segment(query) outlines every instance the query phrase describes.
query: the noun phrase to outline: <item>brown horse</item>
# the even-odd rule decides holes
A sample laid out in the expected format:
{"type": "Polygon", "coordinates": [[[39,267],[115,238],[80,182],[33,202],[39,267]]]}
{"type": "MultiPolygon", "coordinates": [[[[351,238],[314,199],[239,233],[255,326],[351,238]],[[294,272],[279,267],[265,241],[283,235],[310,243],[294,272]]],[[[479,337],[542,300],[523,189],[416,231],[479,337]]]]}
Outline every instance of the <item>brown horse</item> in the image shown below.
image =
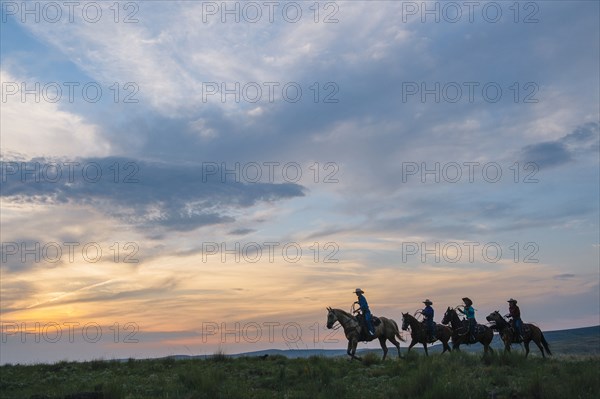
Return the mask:
{"type": "MultiPolygon", "coordinates": [[[[485,317],[489,322],[494,323],[493,329],[498,330],[505,345],[505,351],[509,352],[510,348],[513,343],[520,343],[521,341],[509,322],[505,320],[499,312],[498,310],[485,317]]],[[[532,324],[527,324],[523,323],[521,330],[526,353],[525,356],[527,357],[529,353],[529,343],[533,340],[540,350],[544,358],[545,356],[544,349],[547,354],[551,356],[552,354],[548,344],[540,328],[532,324]]]]}
{"type": "Polygon", "coordinates": [[[470,340],[469,333],[469,324],[467,320],[461,320],[458,315],[458,314],[454,308],[448,307],[442,320],[442,324],[451,324],[452,332],[453,349],[460,350],[460,345],[462,344],[481,343],[484,347],[484,353],[493,352],[493,351],[490,345],[493,339],[493,330],[489,327],[483,325],[477,324],[474,331],[474,341],[470,340]]]}
{"type": "Polygon", "coordinates": [[[327,328],[331,329],[336,322],[339,322],[343,329],[348,342],[347,353],[351,359],[355,359],[362,360],[355,355],[357,347],[359,341],[370,341],[378,338],[383,352],[383,361],[386,358],[388,350],[386,344],[386,339],[396,346],[400,358],[400,345],[396,338],[404,342],[405,340],[400,336],[397,324],[394,320],[383,317],[379,317],[381,323],[375,327],[375,335],[365,337],[361,332],[362,328],[357,318],[349,313],[340,309],[326,308],[328,312],[327,319],[327,328]]]}
{"type": "Polygon", "coordinates": [[[425,326],[413,316],[408,313],[403,313],[402,330],[406,331],[410,326],[412,339],[408,348],[408,352],[415,344],[420,343],[423,345],[426,355],[428,355],[427,343],[432,343],[438,340],[443,344],[443,353],[451,350],[450,346],[448,345],[452,332],[450,328],[440,324],[436,324],[436,335],[433,340],[429,340],[429,335],[425,326]]]}

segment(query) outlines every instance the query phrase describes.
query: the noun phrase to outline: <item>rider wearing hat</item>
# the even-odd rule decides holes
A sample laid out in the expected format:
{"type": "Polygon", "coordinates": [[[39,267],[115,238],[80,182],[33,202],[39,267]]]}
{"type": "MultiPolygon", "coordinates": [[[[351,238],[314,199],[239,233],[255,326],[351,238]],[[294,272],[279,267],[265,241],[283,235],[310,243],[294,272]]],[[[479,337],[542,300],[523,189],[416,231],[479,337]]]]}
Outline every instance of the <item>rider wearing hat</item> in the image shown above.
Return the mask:
{"type": "Polygon", "coordinates": [[[504,316],[512,318],[513,325],[517,333],[520,340],[523,340],[522,335],[522,322],[519,308],[517,305],[517,300],[512,298],[507,301],[509,304],[509,314],[504,316]]]}
{"type": "Polygon", "coordinates": [[[467,297],[461,299],[464,303],[464,310],[459,308],[457,310],[465,315],[469,323],[469,327],[470,341],[475,342],[474,334],[476,323],[475,315],[475,311],[473,307],[472,308],[473,303],[471,299],[467,297]]]}
{"type": "Polygon", "coordinates": [[[424,317],[424,321],[427,327],[428,335],[429,340],[433,340],[435,336],[435,324],[433,319],[434,317],[434,310],[431,306],[433,303],[428,299],[422,302],[426,305],[425,307],[421,312],[424,317]]]}
{"type": "Polygon", "coordinates": [[[357,295],[358,299],[357,303],[359,304],[361,312],[364,315],[368,330],[370,335],[374,336],[375,334],[372,319],[371,313],[366,299],[363,294],[365,293],[360,288],[356,288],[355,293],[357,295]]]}

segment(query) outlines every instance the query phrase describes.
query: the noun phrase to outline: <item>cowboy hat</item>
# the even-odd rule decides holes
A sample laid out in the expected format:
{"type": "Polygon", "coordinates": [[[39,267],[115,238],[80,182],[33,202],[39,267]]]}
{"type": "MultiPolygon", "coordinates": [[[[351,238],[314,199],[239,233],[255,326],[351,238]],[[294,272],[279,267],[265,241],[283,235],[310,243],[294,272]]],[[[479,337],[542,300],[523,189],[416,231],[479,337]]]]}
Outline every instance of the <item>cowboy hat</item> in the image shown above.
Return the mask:
{"type": "Polygon", "coordinates": [[[358,294],[362,294],[365,292],[361,289],[359,288],[355,288],[357,289],[353,292],[355,293],[358,294]]]}
{"type": "Polygon", "coordinates": [[[428,305],[432,305],[433,304],[429,299],[425,299],[427,300],[423,301],[424,304],[428,305]]]}
{"type": "Polygon", "coordinates": [[[516,305],[517,301],[518,300],[516,300],[512,298],[507,301],[509,303],[515,303],[516,305]]]}
{"type": "Polygon", "coordinates": [[[471,299],[467,297],[463,297],[465,298],[462,298],[462,300],[465,304],[472,305],[473,303],[471,299]]]}

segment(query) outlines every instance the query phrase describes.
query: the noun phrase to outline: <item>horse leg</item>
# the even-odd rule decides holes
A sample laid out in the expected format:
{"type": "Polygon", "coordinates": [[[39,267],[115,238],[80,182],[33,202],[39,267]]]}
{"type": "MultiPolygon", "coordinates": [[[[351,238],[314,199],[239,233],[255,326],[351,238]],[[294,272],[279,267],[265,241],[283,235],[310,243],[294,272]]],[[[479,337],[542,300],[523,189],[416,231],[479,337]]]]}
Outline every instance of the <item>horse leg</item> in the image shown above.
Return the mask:
{"type": "Polygon", "coordinates": [[[511,351],[511,341],[510,337],[504,336],[503,339],[503,341],[505,345],[505,353],[507,353],[511,351]]]}
{"type": "Polygon", "coordinates": [[[393,345],[394,344],[397,349],[398,353],[398,357],[400,358],[400,343],[394,338],[396,337],[393,337],[389,339],[390,343],[391,341],[393,345]]]}
{"type": "Polygon", "coordinates": [[[534,340],[535,343],[540,350],[542,354],[542,355],[545,359],[545,355],[544,350],[539,339],[534,340]]]}
{"type": "Polygon", "coordinates": [[[524,341],[524,344],[526,352],[525,357],[527,358],[528,355],[530,350],[529,347],[529,343],[531,342],[527,341],[524,341]]]}
{"type": "Polygon", "coordinates": [[[380,337],[379,339],[381,347],[383,351],[383,356],[382,360],[383,362],[386,358],[388,350],[386,344],[386,338],[384,337],[380,337]]]}
{"type": "Polygon", "coordinates": [[[489,330],[487,330],[483,337],[482,341],[481,341],[484,346],[484,354],[492,354],[493,352],[493,348],[492,350],[491,344],[494,338],[493,331],[489,330]]]}
{"type": "Polygon", "coordinates": [[[348,345],[347,353],[350,357],[350,360],[357,359],[357,360],[361,360],[360,357],[359,357],[355,355],[357,347],[358,341],[353,339],[351,340],[349,340],[348,345]]]}
{"type": "Polygon", "coordinates": [[[414,339],[413,338],[408,348],[407,353],[411,350],[410,349],[418,342],[414,339]]]}
{"type": "Polygon", "coordinates": [[[445,351],[451,352],[451,348],[448,342],[449,342],[449,337],[444,343],[444,347],[445,351]]]}
{"type": "Polygon", "coordinates": [[[352,353],[354,358],[360,361],[362,360],[362,358],[358,356],[355,355],[357,350],[358,342],[359,342],[357,337],[356,339],[353,340],[353,346],[352,353]]]}
{"type": "Polygon", "coordinates": [[[426,354],[427,357],[428,355],[427,343],[425,341],[423,344],[424,350],[426,354]]]}
{"type": "Polygon", "coordinates": [[[452,338],[452,342],[453,344],[452,349],[456,351],[460,351],[460,337],[458,336],[453,336],[452,338]]]}
{"type": "Polygon", "coordinates": [[[352,348],[352,342],[350,339],[348,342],[347,353],[350,357],[350,361],[351,360],[355,357],[354,356],[351,350],[352,348]]]}

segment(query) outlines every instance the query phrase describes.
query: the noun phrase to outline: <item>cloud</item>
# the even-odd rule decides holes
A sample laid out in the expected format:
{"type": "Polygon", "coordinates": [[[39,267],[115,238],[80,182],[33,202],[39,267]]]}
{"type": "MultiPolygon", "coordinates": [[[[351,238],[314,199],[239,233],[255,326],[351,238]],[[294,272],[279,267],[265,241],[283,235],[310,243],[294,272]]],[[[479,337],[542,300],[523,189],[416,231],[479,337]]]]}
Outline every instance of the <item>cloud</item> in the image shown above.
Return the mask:
{"type": "Polygon", "coordinates": [[[13,151],[26,154],[30,156],[104,156],[109,154],[111,150],[111,144],[102,137],[101,127],[87,121],[85,117],[65,110],[57,103],[50,102],[43,99],[34,102],[33,94],[29,94],[24,102],[21,94],[23,88],[36,93],[41,97],[41,89],[35,90],[36,84],[35,79],[16,76],[3,69],[0,73],[0,83],[2,87],[2,117],[0,123],[0,129],[2,133],[2,144],[3,152],[13,151]]]}
{"type": "Polygon", "coordinates": [[[567,162],[572,159],[569,152],[564,144],[560,142],[545,142],[537,144],[530,145],[523,148],[523,158],[529,162],[533,162],[542,167],[547,167],[556,166],[567,162]]]}
{"type": "Polygon", "coordinates": [[[570,147],[575,151],[598,152],[600,148],[600,123],[590,122],[577,127],[572,133],[570,133],[559,140],[570,147]]]}
{"type": "Polygon", "coordinates": [[[557,274],[552,277],[556,280],[566,280],[571,279],[576,277],[576,275],[571,273],[565,273],[561,274],[557,274]]]}
{"type": "Polygon", "coordinates": [[[229,234],[234,235],[246,235],[256,231],[255,229],[247,228],[238,228],[240,229],[236,229],[229,232],[229,234]]]}
{"type": "Polygon", "coordinates": [[[522,150],[521,158],[526,162],[535,162],[540,168],[558,166],[569,162],[575,160],[577,154],[583,152],[597,152],[599,148],[600,133],[600,123],[590,122],[577,127],[573,132],[566,135],[557,140],[543,142],[526,146],[522,150]]]}
{"type": "Polygon", "coordinates": [[[261,202],[274,202],[291,198],[304,196],[304,187],[293,183],[246,183],[239,176],[223,175],[220,165],[170,164],[115,157],[99,158],[82,158],[75,160],[48,158],[36,158],[25,162],[1,161],[3,183],[2,196],[8,202],[46,204],[70,204],[96,208],[107,215],[151,234],[168,231],[190,231],[202,226],[231,223],[236,219],[231,214],[235,209],[251,207],[261,202]]]}

